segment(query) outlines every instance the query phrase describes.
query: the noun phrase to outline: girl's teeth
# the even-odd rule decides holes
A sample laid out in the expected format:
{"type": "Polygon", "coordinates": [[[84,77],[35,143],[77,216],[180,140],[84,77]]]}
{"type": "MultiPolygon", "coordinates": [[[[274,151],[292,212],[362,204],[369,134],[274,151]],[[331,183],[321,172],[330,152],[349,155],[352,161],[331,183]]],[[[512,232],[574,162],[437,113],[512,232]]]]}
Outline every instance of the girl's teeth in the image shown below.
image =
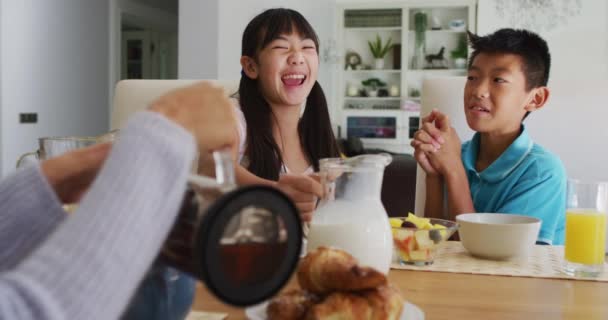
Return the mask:
{"type": "Polygon", "coordinates": [[[287,75],[282,77],[285,79],[304,79],[304,75],[287,75]]]}

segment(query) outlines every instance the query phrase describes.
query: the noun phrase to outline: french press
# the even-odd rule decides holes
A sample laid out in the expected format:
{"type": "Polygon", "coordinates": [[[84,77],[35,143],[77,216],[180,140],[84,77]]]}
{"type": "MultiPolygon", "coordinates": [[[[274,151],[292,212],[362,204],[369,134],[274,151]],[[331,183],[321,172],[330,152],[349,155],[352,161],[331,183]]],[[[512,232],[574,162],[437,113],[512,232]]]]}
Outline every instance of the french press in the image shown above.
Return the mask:
{"type": "Polygon", "coordinates": [[[206,284],[210,291],[224,302],[238,306],[249,306],[270,298],[278,292],[290,278],[299,259],[302,243],[302,226],[297,209],[291,200],[277,189],[266,186],[256,186],[236,187],[233,163],[229,152],[221,151],[213,153],[216,179],[200,175],[190,175],[188,187],[179,215],[161,252],[161,256],[168,264],[193,275],[206,284]]]}

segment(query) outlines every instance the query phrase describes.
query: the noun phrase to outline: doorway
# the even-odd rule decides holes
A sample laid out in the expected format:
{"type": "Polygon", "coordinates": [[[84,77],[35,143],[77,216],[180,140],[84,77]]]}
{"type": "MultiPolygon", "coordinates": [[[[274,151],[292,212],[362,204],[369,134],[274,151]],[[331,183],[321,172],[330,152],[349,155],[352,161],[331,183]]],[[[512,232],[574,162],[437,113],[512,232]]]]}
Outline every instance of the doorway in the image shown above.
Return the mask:
{"type": "Polygon", "coordinates": [[[178,0],[110,0],[110,48],[111,52],[110,73],[111,89],[120,79],[177,79],[178,60],[178,0]]]}
{"type": "Polygon", "coordinates": [[[121,17],[121,56],[120,79],[177,79],[177,31],[160,30],[157,28],[142,25],[132,20],[130,15],[123,14],[121,17]]]}

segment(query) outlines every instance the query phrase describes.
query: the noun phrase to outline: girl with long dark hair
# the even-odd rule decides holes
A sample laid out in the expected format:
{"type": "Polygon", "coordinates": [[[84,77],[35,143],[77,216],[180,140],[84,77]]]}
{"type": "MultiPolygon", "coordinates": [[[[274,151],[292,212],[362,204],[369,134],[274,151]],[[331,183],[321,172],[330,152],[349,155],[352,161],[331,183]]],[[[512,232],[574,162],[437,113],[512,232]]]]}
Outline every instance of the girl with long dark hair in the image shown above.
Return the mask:
{"type": "Polygon", "coordinates": [[[277,8],[267,10],[255,17],[248,25],[243,33],[241,65],[243,69],[239,87],[237,115],[241,125],[240,167],[237,168],[237,178],[240,184],[272,184],[283,190],[295,200],[305,221],[310,220],[310,214],[314,209],[315,197],[320,194],[321,186],[307,175],[319,170],[319,159],[339,156],[339,150],[331,126],[326,98],[317,80],[319,64],[319,43],[317,35],[306,19],[299,12],[289,9],[277,8]]]}

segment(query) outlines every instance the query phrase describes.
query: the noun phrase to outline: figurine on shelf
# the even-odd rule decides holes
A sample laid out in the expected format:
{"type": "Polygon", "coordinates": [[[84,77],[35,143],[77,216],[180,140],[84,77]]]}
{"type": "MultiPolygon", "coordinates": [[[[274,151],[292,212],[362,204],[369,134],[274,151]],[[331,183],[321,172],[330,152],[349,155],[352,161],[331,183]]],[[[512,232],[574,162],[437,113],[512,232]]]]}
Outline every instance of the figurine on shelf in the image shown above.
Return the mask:
{"type": "Polygon", "coordinates": [[[435,15],[433,15],[431,21],[432,19],[432,23],[431,30],[441,30],[442,28],[441,20],[440,20],[439,16],[435,15]]]}
{"type": "Polygon", "coordinates": [[[442,46],[439,52],[435,54],[430,54],[425,56],[425,59],[427,63],[426,68],[429,69],[446,69],[447,67],[447,61],[444,57],[445,47],[442,46]]]}
{"type": "Polygon", "coordinates": [[[353,51],[348,51],[346,55],[345,56],[345,70],[360,70],[362,65],[361,64],[361,56],[357,53],[353,51]]]}

